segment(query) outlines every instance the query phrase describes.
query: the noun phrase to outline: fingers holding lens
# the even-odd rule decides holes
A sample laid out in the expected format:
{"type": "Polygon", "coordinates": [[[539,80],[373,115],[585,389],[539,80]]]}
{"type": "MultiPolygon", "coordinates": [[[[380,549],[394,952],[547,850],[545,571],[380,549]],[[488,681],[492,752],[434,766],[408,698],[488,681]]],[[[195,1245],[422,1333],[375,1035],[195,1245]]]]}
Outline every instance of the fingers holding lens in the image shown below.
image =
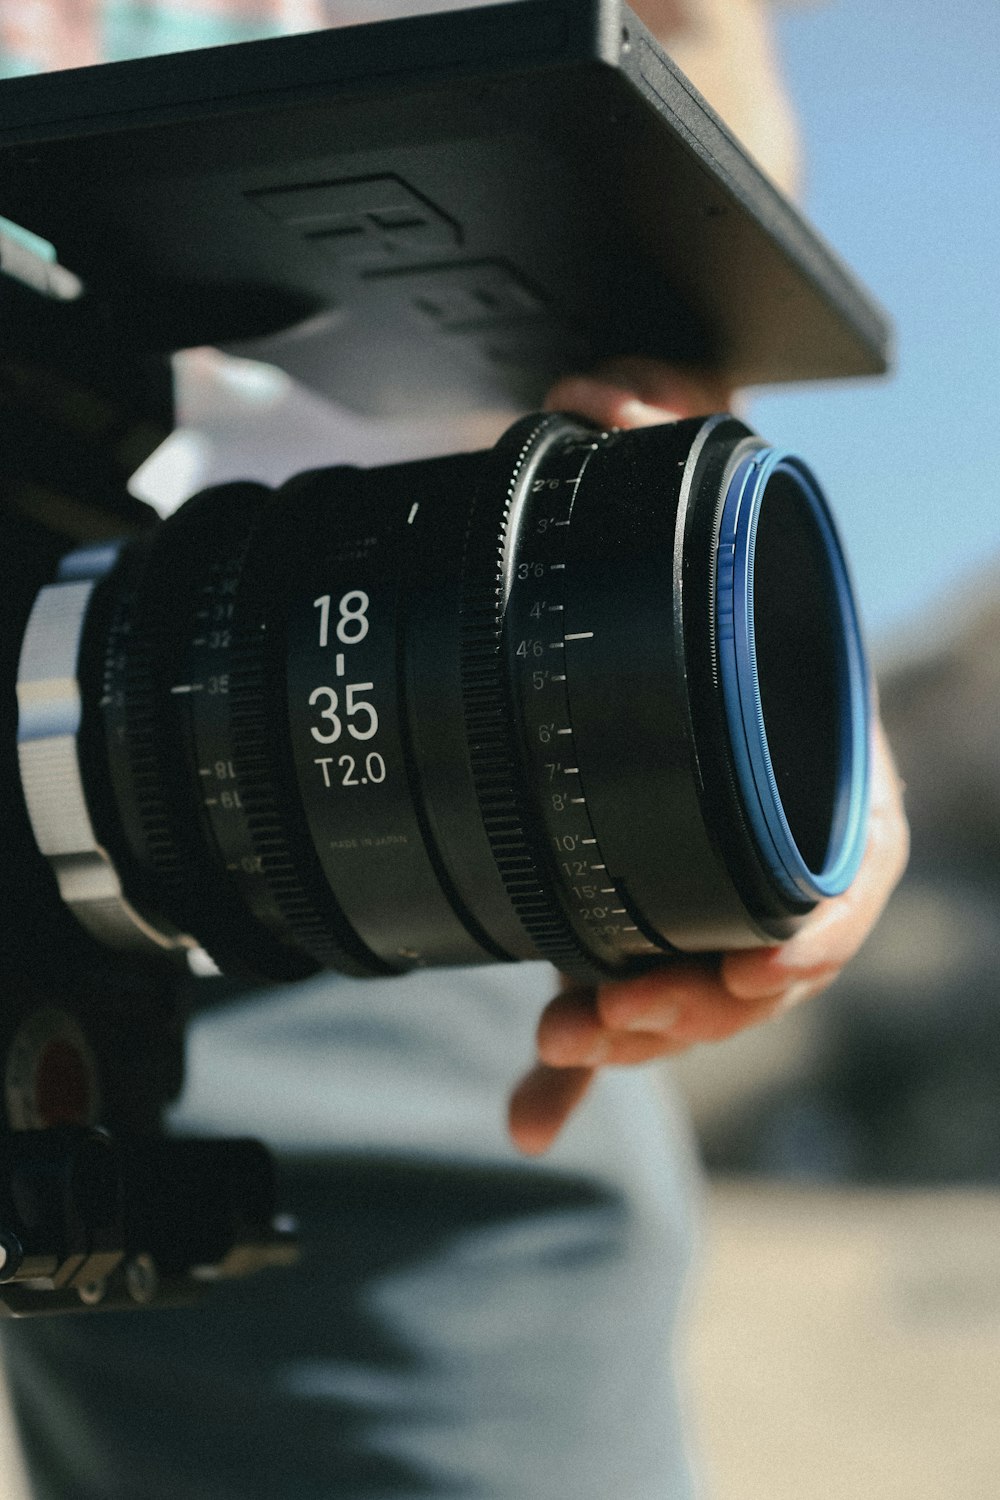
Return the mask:
{"type": "Polygon", "coordinates": [[[595,1076],[592,1068],[552,1067],[540,1062],[523,1078],[512,1094],[509,1106],[508,1123],[511,1138],[520,1151],[528,1155],[541,1154],[551,1146],[569,1117],[581,1102],[595,1076]]]}
{"type": "Polygon", "coordinates": [[[723,957],[721,973],[726,987],[735,995],[751,1001],[794,988],[811,987],[811,994],[826,986],[855,955],[875,925],[906,866],[910,839],[902,798],[902,789],[881,725],[876,722],[873,743],[871,809],[867,847],[858,875],[845,893],[820,905],[790,941],[781,947],[734,952],[723,957]]]}
{"type": "Polygon", "coordinates": [[[545,405],[549,411],[569,411],[604,426],[631,429],[728,409],[732,400],[732,392],[723,382],[701,373],[686,372],[648,358],[627,358],[607,362],[589,374],[565,377],[548,394],[545,405]]]}
{"type": "Polygon", "coordinates": [[[575,989],[562,994],[552,1001],[543,1014],[538,1029],[538,1054],[546,1065],[557,1068],[637,1064],[663,1055],[665,1042],[664,1031],[617,1030],[607,1025],[599,1013],[595,991],[586,989],[575,989]]]}
{"type": "Polygon", "coordinates": [[[538,1050],[541,1061],[554,1068],[630,1065],[669,1055],[700,1042],[721,1040],[772,1013],[783,1001],[790,984],[767,996],[746,1000],[726,990],[716,965],[679,964],[624,981],[616,981],[594,989],[571,988],[558,995],[543,1012],[538,1031],[538,1050]]]}

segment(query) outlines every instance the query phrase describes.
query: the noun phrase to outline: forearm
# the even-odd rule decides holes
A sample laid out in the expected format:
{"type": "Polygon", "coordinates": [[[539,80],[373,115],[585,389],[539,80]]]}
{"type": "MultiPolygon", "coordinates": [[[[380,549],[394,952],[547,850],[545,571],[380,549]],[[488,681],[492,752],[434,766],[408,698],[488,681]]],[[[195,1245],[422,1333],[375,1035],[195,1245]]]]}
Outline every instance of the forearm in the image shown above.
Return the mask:
{"type": "Polygon", "coordinates": [[[776,183],[794,197],[800,185],[801,164],[794,116],[779,73],[768,6],[763,0],[629,0],[633,8],[662,42],[668,52],[776,183]]]}

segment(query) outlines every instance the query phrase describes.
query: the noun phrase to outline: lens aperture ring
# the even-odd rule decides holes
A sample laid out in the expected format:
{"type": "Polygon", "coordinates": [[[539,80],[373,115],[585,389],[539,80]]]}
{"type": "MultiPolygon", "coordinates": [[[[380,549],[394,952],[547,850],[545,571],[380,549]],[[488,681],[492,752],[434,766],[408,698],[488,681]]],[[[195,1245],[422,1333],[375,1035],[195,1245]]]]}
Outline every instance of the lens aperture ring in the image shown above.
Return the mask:
{"type": "Polygon", "coordinates": [[[158,931],[182,935],[189,946],[195,941],[184,921],[171,910],[170,894],[182,888],[182,859],[174,836],[162,773],[164,734],[158,718],[158,698],[152,645],[140,620],[154,543],[148,539],[125,549],[116,568],[96,591],[88,613],[80,671],[84,710],[82,746],[86,781],[101,842],[109,851],[131,900],[158,931]]]}
{"type": "MultiPolygon", "coordinates": [[[[210,822],[193,728],[193,706],[225,699],[227,640],[217,631],[217,662],[199,656],[196,643],[207,639],[210,622],[205,622],[205,591],[218,574],[232,573],[232,556],[241,557],[256,513],[268,492],[260,486],[236,483],[203,493],[159,530],[151,548],[127,562],[104,632],[102,711],[109,772],[108,796],[117,809],[142,900],[197,940],[222,969],[252,978],[302,978],[316,968],[263,926],[228,872],[210,822]]],[[[92,774],[99,775],[98,756],[92,774]]]]}
{"type": "Polygon", "coordinates": [[[237,735],[231,710],[230,683],[234,645],[234,618],[255,523],[271,494],[264,486],[236,482],[206,492],[187,505],[170,524],[182,529],[193,587],[188,590],[183,640],[170,693],[178,723],[196,816],[191,832],[211,851],[214,884],[226,892],[227,930],[238,930],[243,972],[286,981],[314,974],[318,965],[293,940],[258,861],[250,838],[236,766],[237,735]]]}

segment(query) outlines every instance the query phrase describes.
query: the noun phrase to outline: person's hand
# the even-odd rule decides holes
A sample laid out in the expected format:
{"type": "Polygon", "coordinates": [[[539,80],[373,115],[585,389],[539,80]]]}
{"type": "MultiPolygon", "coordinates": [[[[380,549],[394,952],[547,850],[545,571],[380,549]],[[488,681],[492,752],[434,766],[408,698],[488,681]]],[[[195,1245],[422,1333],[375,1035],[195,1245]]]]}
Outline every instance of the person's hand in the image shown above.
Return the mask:
{"type": "MultiPolygon", "coordinates": [[[[538,1062],[514,1090],[509,1109],[510,1133],[519,1150],[532,1155],[548,1149],[601,1067],[642,1063],[677,1053],[699,1042],[716,1041],[776,1015],[825,989],[867,938],[904,869],[908,851],[908,834],[899,781],[880,725],[875,726],[870,835],[861,869],[846,894],[821,904],[790,941],[781,946],[737,951],[710,960],[678,959],[639,977],[584,989],[567,982],[543,1013],[538,1030],[538,1062]]],[[[572,411],[606,426],[633,427],[726,409],[730,394],[724,388],[647,360],[617,361],[596,375],[563,380],[549,393],[549,409],[572,411]]]]}

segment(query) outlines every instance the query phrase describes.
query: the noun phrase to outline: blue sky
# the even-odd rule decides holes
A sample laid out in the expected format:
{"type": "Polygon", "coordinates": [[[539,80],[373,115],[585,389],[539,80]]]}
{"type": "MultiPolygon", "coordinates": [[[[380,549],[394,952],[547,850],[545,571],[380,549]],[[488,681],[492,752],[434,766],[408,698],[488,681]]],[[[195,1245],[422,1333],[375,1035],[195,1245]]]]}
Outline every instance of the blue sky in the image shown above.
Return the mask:
{"type": "Polygon", "coordinates": [[[1000,419],[1000,9],[997,0],[915,0],[896,6],[881,0],[833,0],[827,4],[779,11],[779,31],[786,71],[801,117],[808,159],[807,213],[889,310],[898,326],[898,368],[893,380],[800,388],[761,396],[754,402],[753,421],[767,437],[800,449],[824,481],[841,521],[867,623],[875,640],[914,618],[1000,555],[1000,452],[995,437],[1000,419]]]}

